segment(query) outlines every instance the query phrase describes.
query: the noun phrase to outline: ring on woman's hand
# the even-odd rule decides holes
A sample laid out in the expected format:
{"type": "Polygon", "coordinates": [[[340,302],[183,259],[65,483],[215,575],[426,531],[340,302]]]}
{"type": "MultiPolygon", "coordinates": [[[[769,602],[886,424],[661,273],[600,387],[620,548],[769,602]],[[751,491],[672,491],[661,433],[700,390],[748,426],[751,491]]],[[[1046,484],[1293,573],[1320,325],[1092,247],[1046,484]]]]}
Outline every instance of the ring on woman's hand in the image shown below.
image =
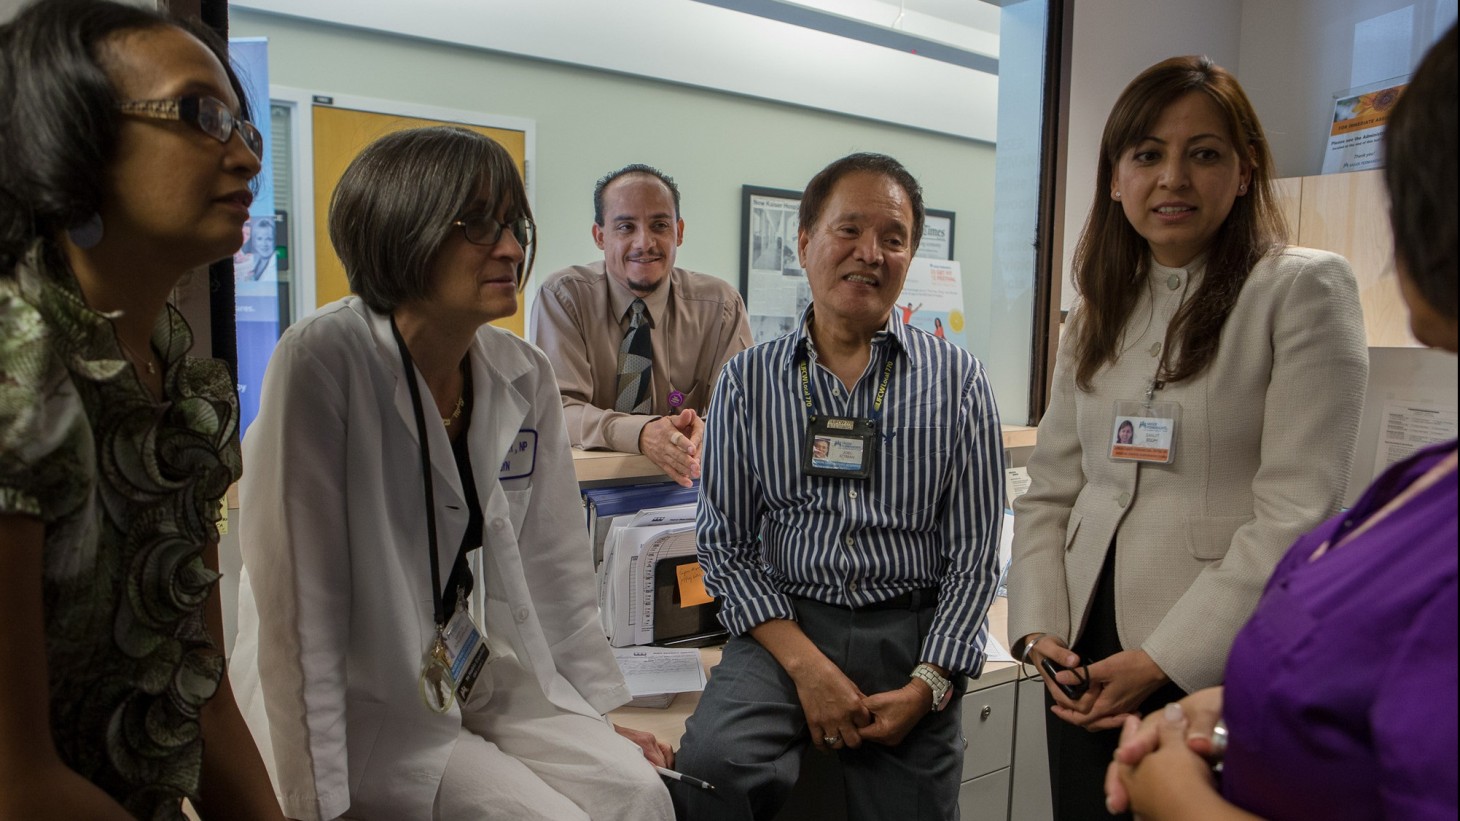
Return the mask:
{"type": "Polygon", "coordinates": [[[834,745],[840,742],[841,740],[839,736],[823,736],[823,742],[829,746],[834,745]]]}

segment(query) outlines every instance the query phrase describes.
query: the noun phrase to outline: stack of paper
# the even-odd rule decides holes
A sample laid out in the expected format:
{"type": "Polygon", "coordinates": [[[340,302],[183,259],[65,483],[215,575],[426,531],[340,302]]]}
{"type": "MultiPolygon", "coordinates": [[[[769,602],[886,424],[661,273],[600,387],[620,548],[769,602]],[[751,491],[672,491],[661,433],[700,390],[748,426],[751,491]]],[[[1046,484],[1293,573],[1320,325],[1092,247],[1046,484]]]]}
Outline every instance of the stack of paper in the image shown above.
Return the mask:
{"type": "Polygon", "coordinates": [[[648,647],[615,648],[614,655],[627,684],[632,699],[627,706],[638,707],[667,708],[678,693],[703,691],[706,679],[698,650],[648,647]]]}
{"type": "Polygon", "coordinates": [[[587,525],[594,548],[593,560],[595,568],[605,559],[604,546],[608,532],[615,523],[634,517],[646,508],[659,509],[667,505],[689,509],[689,518],[684,521],[692,522],[699,484],[686,488],[672,482],[655,484],[594,488],[582,491],[587,525]]]}

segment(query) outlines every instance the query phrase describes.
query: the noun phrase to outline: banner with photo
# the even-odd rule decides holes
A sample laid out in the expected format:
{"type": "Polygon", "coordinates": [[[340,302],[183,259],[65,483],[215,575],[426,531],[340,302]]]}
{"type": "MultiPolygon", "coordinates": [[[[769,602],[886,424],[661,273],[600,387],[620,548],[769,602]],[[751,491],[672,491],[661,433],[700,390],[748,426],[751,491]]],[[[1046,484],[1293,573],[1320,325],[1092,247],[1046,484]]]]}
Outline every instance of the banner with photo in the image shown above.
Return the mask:
{"type": "Polygon", "coordinates": [[[240,437],[259,412],[259,392],[265,368],[280,334],[279,265],[280,247],[287,244],[287,227],[276,214],[273,179],[267,49],[266,38],[237,38],[229,41],[229,54],[247,96],[253,122],[263,137],[262,169],[255,179],[255,196],[250,209],[251,216],[244,228],[242,245],[234,255],[235,303],[238,367],[237,376],[240,406],[240,437]]]}

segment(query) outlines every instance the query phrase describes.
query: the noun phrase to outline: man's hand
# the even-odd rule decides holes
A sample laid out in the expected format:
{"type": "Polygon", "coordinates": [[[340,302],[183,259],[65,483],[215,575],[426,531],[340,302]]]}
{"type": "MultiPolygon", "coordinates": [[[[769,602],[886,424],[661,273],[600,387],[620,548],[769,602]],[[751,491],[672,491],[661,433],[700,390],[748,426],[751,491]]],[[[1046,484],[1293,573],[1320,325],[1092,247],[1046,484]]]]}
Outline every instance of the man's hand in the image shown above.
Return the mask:
{"type": "Polygon", "coordinates": [[[823,656],[820,664],[812,664],[793,677],[813,745],[822,750],[861,747],[861,731],[873,718],[864,705],[865,695],[833,662],[823,656]]]}
{"type": "Polygon", "coordinates": [[[658,418],[645,425],[640,434],[639,441],[640,452],[651,460],[673,480],[686,488],[701,475],[700,451],[705,429],[704,422],[694,410],[686,409],[675,415],[658,418]]]}
{"type": "Polygon", "coordinates": [[[612,726],[616,732],[639,746],[645,758],[652,764],[659,767],[672,768],[674,759],[673,751],[668,743],[657,739],[652,733],[624,727],[616,724],[612,726]]]}
{"type": "Polygon", "coordinates": [[[864,700],[864,704],[873,717],[872,723],[861,730],[861,739],[896,747],[924,716],[932,710],[932,690],[925,682],[911,678],[908,684],[899,689],[875,694],[864,700]]]}

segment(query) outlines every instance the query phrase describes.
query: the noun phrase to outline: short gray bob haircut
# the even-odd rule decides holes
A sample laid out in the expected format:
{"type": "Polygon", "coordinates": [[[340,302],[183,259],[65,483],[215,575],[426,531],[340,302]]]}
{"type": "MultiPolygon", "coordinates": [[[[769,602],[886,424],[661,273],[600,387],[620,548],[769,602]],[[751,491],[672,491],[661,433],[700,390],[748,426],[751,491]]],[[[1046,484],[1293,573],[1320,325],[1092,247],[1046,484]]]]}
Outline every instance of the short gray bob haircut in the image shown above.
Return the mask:
{"type": "MultiPolygon", "coordinates": [[[[510,156],[499,143],[481,134],[460,127],[442,126],[398,131],[379,138],[363,150],[346,169],[330,200],[329,237],[344,266],[350,288],[372,309],[387,314],[399,305],[428,297],[430,265],[458,219],[479,209],[495,215],[506,202],[505,219],[532,218],[524,184],[510,156]],[[482,203],[477,196],[485,181],[488,200],[482,203]]],[[[519,271],[519,281],[524,281],[530,271],[519,271]]]]}

